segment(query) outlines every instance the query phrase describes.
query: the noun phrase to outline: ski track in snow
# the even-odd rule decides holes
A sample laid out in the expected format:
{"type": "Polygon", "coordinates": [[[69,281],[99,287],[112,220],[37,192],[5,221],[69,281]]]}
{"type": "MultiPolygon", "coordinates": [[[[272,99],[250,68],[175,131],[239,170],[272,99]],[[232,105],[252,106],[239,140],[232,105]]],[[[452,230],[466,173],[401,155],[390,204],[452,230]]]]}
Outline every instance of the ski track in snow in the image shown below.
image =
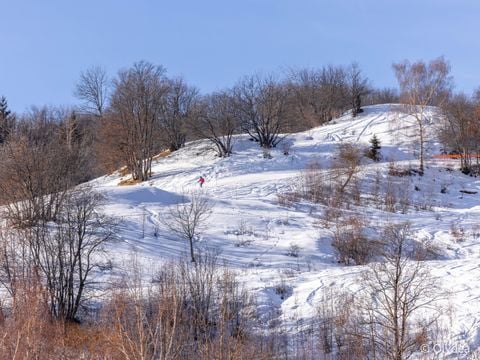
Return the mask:
{"type": "Polygon", "coordinates": [[[379,115],[375,117],[365,125],[365,126],[362,130],[360,134],[359,134],[357,138],[357,142],[360,141],[360,140],[367,129],[368,128],[376,121],[382,118],[382,116],[380,113],[379,115]]]}

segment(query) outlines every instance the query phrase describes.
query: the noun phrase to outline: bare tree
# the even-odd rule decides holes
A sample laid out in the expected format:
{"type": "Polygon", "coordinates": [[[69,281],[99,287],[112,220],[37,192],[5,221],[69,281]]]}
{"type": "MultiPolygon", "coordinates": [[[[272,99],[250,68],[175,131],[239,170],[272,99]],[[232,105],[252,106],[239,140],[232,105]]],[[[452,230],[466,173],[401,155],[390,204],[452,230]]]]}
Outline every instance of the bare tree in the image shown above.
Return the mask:
{"type": "Polygon", "coordinates": [[[119,132],[120,141],[117,145],[122,154],[123,160],[132,175],[133,180],[146,181],[151,175],[151,162],[157,148],[155,141],[155,131],[158,127],[165,101],[165,97],[169,88],[168,84],[164,75],[165,71],[163,67],[142,61],[134,64],[132,68],[118,72],[118,77],[114,81],[114,90],[111,102],[111,116],[119,132]]]}
{"type": "Polygon", "coordinates": [[[399,84],[401,93],[401,99],[405,106],[405,112],[414,117],[419,144],[419,158],[420,162],[419,169],[421,175],[424,171],[425,143],[428,109],[429,106],[442,106],[448,98],[452,85],[452,80],[450,74],[450,66],[442,56],[427,63],[420,61],[413,63],[406,61],[392,65],[399,84]]]}
{"type": "Polygon", "coordinates": [[[203,342],[208,341],[213,334],[212,331],[211,320],[213,317],[213,306],[215,301],[214,296],[216,290],[215,285],[218,280],[219,267],[218,264],[218,256],[215,254],[206,253],[200,255],[190,264],[186,262],[180,263],[178,269],[180,274],[181,280],[185,287],[185,295],[191,300],[187,309],[191,322],[193,337],[203,342]]]}
{"type": "Polygon", "coordinates": [[[347,75],[350,95],[350,99],[352,108],[352,116],[355,117],[362,111],[361,106],[362,102],[362,98],[367,95],[370,90],[368,84],[368,79],[363,76],[360,67],[357,63],[352,63],[347,71],[347,75]]]}
{"type": "Polygon", "coordinates": [[[322,105],[320,77],[316,71],[307,69],[301,69],[299,70],[291,70],[288,75],[289,81],[289,86],[291,89],[292,98],[290,99],[292,112],[299,118],[301,118],[306,128],[317,126],[325,122],[321,114],[322,105]]]}
{"type": "Polygon", "coordinates": [[[441,295],[434,279],[430,274],[426,264],[411,257],[415,254],[409,253],[408,241],[410,234],[409,224],[401,224],[387,227],[384,234],[384,244],[383,261],[371,264],[369,271],[365,272],[364,281],[365,286],[364,297],[360,296],[362,303],[358,306],[361,316],[359,326],[364,329],[355,335],[362,336],[365,341],[369,342],[373,358],[400,360],[406,359],[419,349],[420,341],[425,341],[429,330],[440,314],[437,302],[441,295]],[[426,312],[430,312],[428,316],[420,316],[426,312]]]}
{"type": "Polygon", "coordinates": [[[7,204],[6,209],[9,213],[9,218],[18,225],[25,226],[34,224],[40,220],[55,220],[65,194],[68,189],[79,182],[84,181],[88,163],[88,141],[84,142],[82,131],[79,127],[74,131],[68,130],[71,113],[70,109],[42,108],[33,109],[31,113],[19,120],[16,132],[10,135],[10,139],[1,150],[2,154],[0,162],[0,180],[1,200],[7,204]]]}
{"type": "Polygon", "coordinates": [[[472,161],[475,156],[478,164],[478,157],[477,153],[480,147],[480,127],[477,122],[480,118],[480,103],[462,93],[455,95],[444,104],[444,122],[440,130],[440,137],[445,145],[460,156],[461,164],[461,170],[466,173],[470,172],[472,167],[472,161]]]}
{"type": "Polygon", "coordinates": [[[56,251],[57,260],[59,264],[57,274],[59,287],[56,291],[56,306],[57,316],[69,320],[74,320],[85,297],[87,291],[91,289],[91,273],[99,262],[99,255],[103,250],[105,243],[114,237],[115,222],[110,218],[99,213],[99,209],[104,199],[89,187],[79,187],[70,191],[60,214],[60,218],[55,229],[56,251]]]}
{"type": "Polygon", "coordinates": [[[184,146],[187,136],[186,130],[188,122],[195,122],[198,116],[198,107],[196,106],[198,101],[198,90],[190,86],[181,78],[177,78],[168,80],[168,88],[162,108],[162,114],[160,123],[161,133],[161,138],[164,145],[170,149],[170,151],[175,151],[184,146]]]}
{"type": "Polygon", "coordinates": [[[367,105],[382,104],[390,104],[399,103],[400,99],[399,97],[398,90],[391,88],[382,88],[378,89],[374,88],[366,95],[364,103],[367,105]]]}
{"type": "Polygon", "coordinates": [[[110,84],[110,81],[104,68],[99,66],[94,66],[80,73],[80,78],[76,86],[74,93],[77,98],[84,102],[82,106],[82,110],[100,117],[104,114],[107,106],[108,93],[110,84]]]}
{"type": "Polygon", "coordinates": [[[215,145],[218,156],[223,157],[228,157],[232,153],[233,147],[233,135],[239,128],[237,119],[235,115],[234,98],[227,92],[213,94],[207,97],[203,100],[201,112],[197,119],[191,122],[191,126],[195,134],[200,137],[208,139],[215,145]]]}
{"type": "Polygon", "coordinates": [[[17,292],[17,285],[31,280],[32,276],[39,278],[45,288],[48,307],[52,316],[65,320],[71,321],[75,320],[80,307],[85,298],[86,291],[90,288],[90,282],[91,272],[98,263],[98,257],[105,242],[113,237],[113,224],[111,220],[101,215],[97,211],[101,201],[100,196],[88,188],[78,188],[68,192],[55,221],[40,221],[34,226],[23,229],[8,228],[11,235],[2,237],[2,282],[13,296],[17,292]]]}
{"type": "Polygon", "coordinates": [[[189,242],[191,261],[195,263],[194,242],[195,238],[199,235],[206,225],[205,223],[210,215],[212,208],[211,202],[200,192],[192,192],[189,197],[189,202],[185,203],[180,203],[170,208],[169,216],[165,221],[165,223],[170,230],[176,234],[189,242]]]}
{"type": "Polygon", "coordinates": [[[335,117],[340,115],[351,106],[349,86],[348,81],[347,70],[341,66],[332,66],[331,65],[318,69],[307,69],[291,70],[288,76],[288,84],[291,91],[291,108],[294,109],[295,118],[301,118],[307,127],[317,126],[331,120],[335,117]]]}
{"type": "Polygon", "coordinates": [[[258,142],[261,147],[268,149],[276,146],[283,139],[280,135],[282,131],[286,131],[287,119],[286,115],[287,111],[287,88],[275,80],[272,76],[262,77],[258,75],[243,78],[234,88],[235,103],[235,107],[243,130],[249,134],[254,141],[258,142]]]}

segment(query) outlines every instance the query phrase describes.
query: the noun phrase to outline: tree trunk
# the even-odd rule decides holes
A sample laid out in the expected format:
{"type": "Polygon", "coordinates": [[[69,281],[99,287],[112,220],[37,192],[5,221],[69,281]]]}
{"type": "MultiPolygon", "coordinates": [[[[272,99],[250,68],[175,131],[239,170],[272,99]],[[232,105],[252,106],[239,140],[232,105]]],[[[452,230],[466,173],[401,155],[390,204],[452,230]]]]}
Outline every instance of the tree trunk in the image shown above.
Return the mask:
{"type": "Polygon", "coordinates": [[[191,259],[192,262],[195,263],[194,251],[193,242],[193,238],[189,238],[190,249],[191,259]]]}
{"type": "Polygon", "coordinates": [[[420,175],[423,175],[424,173],[424,128],[422,122],[421,124],[422,118],[421,116],[420,119],[419,129],[420,147],[420,162],[419,171],[420,175]]]}

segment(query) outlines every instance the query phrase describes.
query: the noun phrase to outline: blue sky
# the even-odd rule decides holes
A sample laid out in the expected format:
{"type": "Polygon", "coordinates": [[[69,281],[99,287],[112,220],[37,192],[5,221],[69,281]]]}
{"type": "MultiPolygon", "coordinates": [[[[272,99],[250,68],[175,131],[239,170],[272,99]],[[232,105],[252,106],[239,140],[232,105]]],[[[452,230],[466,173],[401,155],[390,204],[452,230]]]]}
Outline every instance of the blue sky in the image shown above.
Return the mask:
{"type": "Polygon", "coordinates": [[[41,0],[0,0],[0,93],[6,96],[12,109],[20,113],[32,105],[69,105],[77,103],[72,91],[81,71],[93,65],[103,65],[112,76],[121,68],[125,68],[142,59],[165,66],[169,75],[182,75],[192,84],[207,92],[233,85],[240,76],[260,71],[281,71],[290,67],[314,67],[330,64],[346,64],[357,61],[375,86],[397,86],[391,68],[392,61],[428,59],[443,55],[450,61],[457,89],[470,92],[480,84],[478,26],[480,18],[480,2],[457,0],[244,0],[169,0],[41,0]]]}

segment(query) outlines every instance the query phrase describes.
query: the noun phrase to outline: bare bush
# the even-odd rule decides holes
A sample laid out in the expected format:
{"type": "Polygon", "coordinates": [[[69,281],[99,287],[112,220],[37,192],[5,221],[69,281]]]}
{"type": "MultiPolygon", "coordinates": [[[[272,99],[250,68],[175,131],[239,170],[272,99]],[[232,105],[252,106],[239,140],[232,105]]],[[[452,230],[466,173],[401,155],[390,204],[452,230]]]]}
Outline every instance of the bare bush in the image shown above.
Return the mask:
{"type": "Polygon", "coordinates": [[[292,287],[288,285],[285,278],[283,277],[282,276],[278,282],[274,284],[273,289],[275,293],[275,294],[279,296],[281,300],[283,300],[287,298],[291,295],[292,291],[292,287]]]}
{"type": "Polygon", "coordinates": [[[355,145],[350,143],[340,144],[338,151],[335,162],[333,166],[334,170],[334,177],[336,181],[336,187],[338,193],[343,194],[349,184],[355,180],[360,170],[361,158],[362,151],[355,145]]]}
{"type": "Polygon", "coordinates": [[[16,289],[17,289],[11,306],[9,310],[2,308],[0,326],[0,353],[3,358],[14,359],[29,359],[62,358],[66,356],[65,349],[63,342],[63,329],[60,323],[53,321],[50,316],[48,308],[44,300],[45,294],[43,287],[36,278],[31,278],[29,283],[18,283],[16,289]]]}
{"type": "Polygon", "coordinates": [[[388,175],[393,176],[400,177],[413,176],[419,173],[417,170],[413,169],[409,166],[405,166],[399,165],[393,161],[389,163],[388,170],[388,175]]]}
{"type": "Polygon", "coordinates": [[[105,329],[104,334],[105,341],[112,350],[112,356],[117,358],[132,359],[158,358],[173,359],[180,357],[182,342],[188,342],[184,331],[184,327],[187,320],[182,312],[182,296],[176,281],[177,279],[173,266],[163,268],[156,286],[146,286],[141,280],[141,276],[137,273],[131,274],[131,278],[126,280],[125,285],[114,292],[113,296],[103,310],[102,324],[105,329]]]}
{"type": "Polygon", "coordinates": [[[463,242],[465,238],[465,231],[463,227],[461,226],[460,226],[459,222],[453,221],[451,221],[449,232],[455,242],[463,242]]]}
{"type": "Polygon", "coordinates": [[[348,293],[344,293],[334,289],[328,289],[324,294],[316,310],[317,310],[314,320],[316,328],[315,332],[318,351],[327,359],[340,359],[345,360],[365,358],[367,355],[367,350],[363,345],[361,339],[350,326],[354,317],[356,312],[354,296],[348,293]]]}
{"type": "Polygon", "coordinates": [[[307,165],[306,169],[302,172],[301,176],[301,180],[299,192],[301,193],[303,197],[311,201],[319,203],[325,203],[328,198],[328,195],[332,190],[329,185],[328,179],[326,175],[325,170],[323,170],[318,162],[312,162],[307,165]]]}
{"type": "Polygon", "coordinates": [[[295,244],[292,243],[288,248],[286,255],[288,256],[297,258],[299,256],[301,248],[299,245],[295,244]]]}
{"type": "Polygon", "coordinates": [[[281,206],[287,207],[291,207],[293,206],[300,201],[302,197],[300,193],[296,191],[291,191],[289,192],[283,193],[279,193],[277,194],[278,204],[281,206]]]}
{"type": "Polygon", "coordinates": [[[201,254],[195,263],[182,262],[169,264],[162,267],[151,284],[142,283],[140,274],[131,276],[122,288],[115,291],[114,295],[105,308],[101,323],[104,330],[104,337],[114,358],[133,359],[153,358],[170,359],[249,359],[254,357],[266,359],[270,359],[269,350],[261,337],[253,336],[253,327],[256,322],[255,312],[250,310],[253,304],[252,300],[242,288],[234,272],[218,267],[217,258],[214,254],[201,254]]]}
{"type": "Polygon", "coordinates": [[[372,240],[367,234],[368,221],[360,216],[355,216],[351,216],[346,218],[340,218],[333,223],[334,238],[331,245],[336,249],[339,262],[349,265],[353,264],[358,265],[362,265],[368,263],[378,252],[378,241],[372,240]]]}
{"type": "Polygon", "coordinates": [[[353,201],[358,205],[361,201],[361,189],[358,180],[358,175],[360,171],[361,157],[361,153],[357,147],[351,144],[342,144],[339,148],[332,165],[328,168],[322,168],[318,162],[313,162],[309,163],[301,175],[294,194],[286,196],[288,199],[303,198],[313,202],[328,205],[329,209],[338,208],[344,203],[349,204],[353,201]]]}

